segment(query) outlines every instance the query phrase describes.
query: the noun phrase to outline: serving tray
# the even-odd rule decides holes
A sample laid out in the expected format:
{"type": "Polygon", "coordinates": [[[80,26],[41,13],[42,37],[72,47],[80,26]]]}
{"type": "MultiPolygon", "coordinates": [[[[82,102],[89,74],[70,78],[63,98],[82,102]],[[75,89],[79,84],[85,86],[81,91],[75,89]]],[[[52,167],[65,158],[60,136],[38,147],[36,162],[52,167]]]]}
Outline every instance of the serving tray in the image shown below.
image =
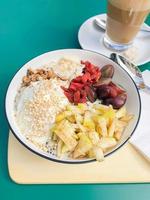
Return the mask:
{"type": "Polygon", "coordinates": [[[50,161],[40,157],[35,154],[31,152],[22,145],[18,141],[10,131],[9,137],[8,152],[8,162],[9,174],[12,180],[17,183],[22,184],[66,184],[97,183],[127,183],[150,182],[150,163],[141,155],[128,143],[120,149],[110,156],[109,156],[102,162],[94,162],[86,164],[63,164],[50,161]]]}

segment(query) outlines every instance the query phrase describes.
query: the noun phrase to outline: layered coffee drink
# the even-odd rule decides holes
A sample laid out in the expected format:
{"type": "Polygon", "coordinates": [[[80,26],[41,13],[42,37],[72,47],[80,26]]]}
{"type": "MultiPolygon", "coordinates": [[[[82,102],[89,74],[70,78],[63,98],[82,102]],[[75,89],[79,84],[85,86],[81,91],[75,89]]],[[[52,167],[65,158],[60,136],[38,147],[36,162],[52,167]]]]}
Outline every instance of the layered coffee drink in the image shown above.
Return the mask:
{"type": "Polygon", "coordinates": [[[150,0],[108,0],[107,22],[106,31],[106,38],[111,41],[118,44],[124,44],[124,45],[132,43],[132,42],[139,30],[146,17],[150,11],[150,0]]]}

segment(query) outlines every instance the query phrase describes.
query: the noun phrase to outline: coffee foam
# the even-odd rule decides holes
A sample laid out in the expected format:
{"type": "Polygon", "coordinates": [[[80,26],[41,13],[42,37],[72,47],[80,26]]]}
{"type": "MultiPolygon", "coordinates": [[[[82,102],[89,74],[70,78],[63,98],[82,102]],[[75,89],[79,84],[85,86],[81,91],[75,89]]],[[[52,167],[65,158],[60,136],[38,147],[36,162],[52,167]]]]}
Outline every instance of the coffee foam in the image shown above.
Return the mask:
{"type": "Polygon", "coordinates": [[[109,0],[110,3],[114,6],[123,10],[128,10],[139,11],[150,10],[150,0],[109,0]]]}

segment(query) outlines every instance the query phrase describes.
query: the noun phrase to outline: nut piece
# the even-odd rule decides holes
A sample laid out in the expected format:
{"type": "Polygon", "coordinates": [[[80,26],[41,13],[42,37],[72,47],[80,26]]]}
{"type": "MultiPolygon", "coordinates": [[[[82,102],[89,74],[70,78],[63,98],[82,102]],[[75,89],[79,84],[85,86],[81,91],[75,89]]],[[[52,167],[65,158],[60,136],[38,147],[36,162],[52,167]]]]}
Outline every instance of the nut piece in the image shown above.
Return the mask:
{"type": "Polygon", "coordinates": [[[27,76],[29,76],[35,73],[33,71],[32,69],[28,69],[27,72],[27,76]]]}
{"type": "Polygon", "coordinates": [[[47,71],[47,78],[50,79],[52,77],[53,73],[52,71],[47,71]]]}
{"type": "Polygon", "coordinates": [[[25,86],[29,86],[30,84],[30,78],[28,76],[24,76],[23,79],[23,85],[25,86]]]}
{"type": "Polygon", "coordinates": [[[31,82],[37,82],[35,81],[45,80],[56,77],[55,73],[50,69],[51,70],[45,69],[39,69],[35,70],[29,69],[27,71],[27,75],[23,77],[22,82],[23,80],[23,86],[29,86],[31,82]]]}

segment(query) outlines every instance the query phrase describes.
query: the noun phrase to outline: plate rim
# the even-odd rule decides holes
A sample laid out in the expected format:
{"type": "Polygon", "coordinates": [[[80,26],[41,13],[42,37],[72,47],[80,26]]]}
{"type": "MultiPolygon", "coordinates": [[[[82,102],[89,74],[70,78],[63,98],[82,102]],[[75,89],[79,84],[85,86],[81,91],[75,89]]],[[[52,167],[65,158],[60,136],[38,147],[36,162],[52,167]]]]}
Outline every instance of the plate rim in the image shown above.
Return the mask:
{"type": "MultiPolygon", "coordinates": [[[[72,48],[67,48],[65,49],[60,49],[46,52],[35,57],[30,60],[23,65],[15,72],[10,81],[7,87],[5,95],[4,106],[4,110],[5,116],[7,120],[9,127],[11,131],[18,141],[25,147],[33,153],[48,160],[54,161],[59,163],[70,164],[83,164],[93,162],[97,160],[95,159],[90,159],[79,161],[81,160],[74,161],[68,160],[62,160],[49,157],[45,155],[44,155],[28,146],[25,142],[23,142],[15,132],[13,129],[9,120],[9,117],[7,111],[7,106],[9,87],[10,89],[11,84],[15,77],[23,67],[31,61],[39,57],[44,55],[45,54],[49,53],[62,51],[67,50],[74,50],[88,52],[94,53],[102,56],[106,58],[111,60],[110,58],[105,55],[102,54],[94,51],[82,49],[72,48]]],[[[138,88],[137,87],[133,79],[127,71],[122,67],[117,64],[118,66],[119,67],[125,71],[133,83],[135,87],[138,96],[139,104],[139,112],[137,121],[133,130],[127,139],[120,145],[115,149],[105,155],[105,157],[106,157],[112,154],[121,148],[131,137],[134,133],[139,123],[141,115],[141,99],[138,88]]],[[[113,60],[112,62],[113,62],[116,64],[113,60]]]]}

